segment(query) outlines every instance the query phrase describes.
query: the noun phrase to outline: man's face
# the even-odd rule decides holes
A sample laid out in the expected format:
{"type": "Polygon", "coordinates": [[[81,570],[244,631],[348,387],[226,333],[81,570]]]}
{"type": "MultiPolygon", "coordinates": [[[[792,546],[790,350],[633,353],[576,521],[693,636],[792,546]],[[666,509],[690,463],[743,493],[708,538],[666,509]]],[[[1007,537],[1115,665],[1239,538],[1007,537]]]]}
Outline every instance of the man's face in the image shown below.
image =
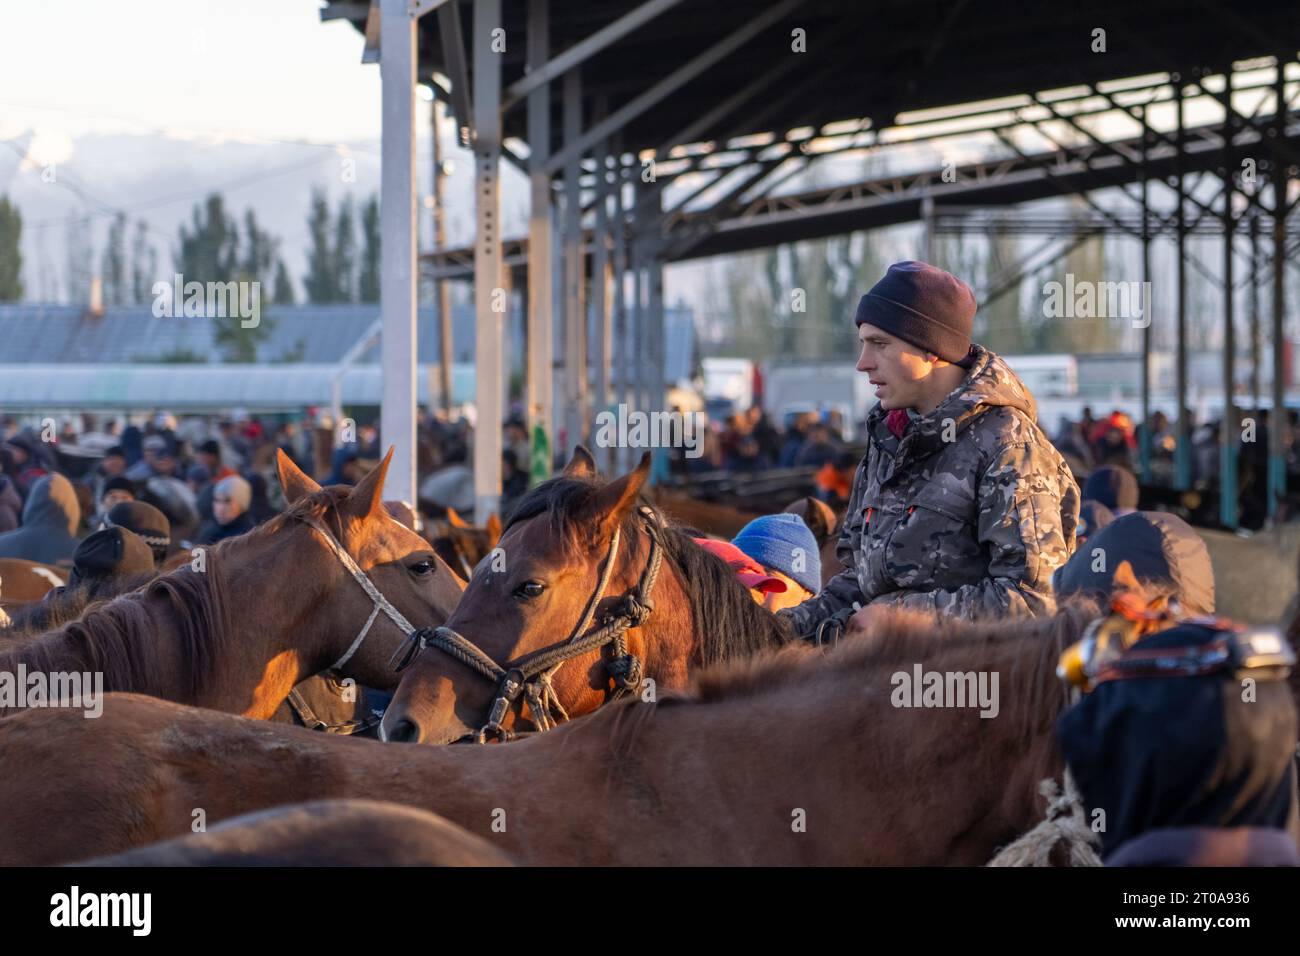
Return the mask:
{"type": "Polygon", "coordinates": [[[114,488],[106,492],[101,499],[101,511],[106,514],[110,510],[116,505],[123,502],[135,501],[134,495],[126,489],[114,488]]]}
{"type": "Polygon", "coordinates": [[[775,569],[767,568],[766,573],[783,581],[787,586],[784,592],[770,592],[762,596],[759,602],[772,613],[785,609],[796,607],[815,596],[810,591],[783,573],[775,569]]]}
{"type": "Polygon", "coordinates": [[[214,495],[212,506],[214,517],[217,523],[224,526],[235,520],[241,513],[241,507],[229,495],[223,492],[214,495]]]}
{"type": "Polygon", "coordinates": [[[116,477],[121,475],[125,471],[126,465],[125,460],[122,456],[111,455],[104,458],[102,463],[102,467],[104,474],[110,477],[116,477]]]}
{"type": "Polygon", "coordinates": [[[867,373],[872,384],[876,385],[876,394],[883,409],[890,410],[915,407],[923,401],[927,379],[934,367],[923,352],[900,339],[872,325],[865,323],[857,327],[861,351],[856,367],[858,371],[867,373]]]}

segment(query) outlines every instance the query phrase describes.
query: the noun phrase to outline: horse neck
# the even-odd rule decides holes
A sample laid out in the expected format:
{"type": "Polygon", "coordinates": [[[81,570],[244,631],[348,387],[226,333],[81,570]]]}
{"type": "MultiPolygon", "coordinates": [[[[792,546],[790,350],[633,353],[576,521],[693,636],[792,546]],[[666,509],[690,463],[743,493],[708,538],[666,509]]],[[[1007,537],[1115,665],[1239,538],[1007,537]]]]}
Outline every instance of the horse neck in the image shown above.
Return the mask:
{"type": "Polygon", "coordinates": [[[986,668],[999,671],[1003,709],[998,718],[980,719],[977,709],[903,709],[890,702],[891,674],[907,667],[901,659],[825,665],[810,675],[774,679],[769,686],[703,703],[623,703],[528,741],[496,747],[471,747],[355,748],[358,759],[341,764],[350,776],[337,795],[368,796],[427,807],[475,833],[489,837],[525,863],[620,864],[984,864],[998,848],[1037,823],[1043,810],[1038,781],[1059,774],[1060,762],[1052,738],[1053,712],[1023,723],[1011,699],[1043,704],[1033,684],[1042,670],[1023,661],[1036,648],[1018,641],[1019,647],[996,648],[974,665],[970,655],[935,654],[925,670],[986,668]],[[500,781],[531,780],[526,797],[501,803],[500,781]],[[791,827],[802,816],[804,830],[791,827]]]}
{"type": "Polygon", "coordinates": [[[698,656],[700,636],[695,631],[690,594],[678,568],[665,556],[650,599],[653,603],[653,610],[640,629],[643,646],[643,671],[645,676],[654,680],[660,688],[679,688],[687,685],[691,664],[698,656]]]}
{"type": "MultiPolygon", "coordinates": [[[[323,641],[333,627],[319,587],[300,585],[336,579],[340,571],[321,548],[302,549],[302,557],[293,562],[292,573],[299,586],[285,580],[285,543],[275,535],[235,538],[216,559],[225,562],[228,584],[229,628],[225,650],[209,683],[209,692],[195,704],[256,719],[269,719],[297,683],[330,665],[323,641]]],[[[306,527],[288,526],[280,532],[315,537],[306,527]]]]}
{"type": "Polygon", "coordinates": [[[11,644],[0,653],[0,672],[17,674],[20,666],[28,673],[101,673],[106,691],[129,691],[182,702],[195,702],[182,644],[182,629],[166,598],[151,585],[121,596],[55,629],[11,644]]]}

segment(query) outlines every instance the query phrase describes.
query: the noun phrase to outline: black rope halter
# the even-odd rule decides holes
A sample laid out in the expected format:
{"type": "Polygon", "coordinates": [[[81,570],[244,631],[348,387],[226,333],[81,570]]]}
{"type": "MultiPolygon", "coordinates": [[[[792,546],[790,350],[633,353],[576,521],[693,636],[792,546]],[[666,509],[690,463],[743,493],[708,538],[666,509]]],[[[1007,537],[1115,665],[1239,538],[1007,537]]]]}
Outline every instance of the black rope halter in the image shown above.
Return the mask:
{"type": "Polygon", "coordinates": [[[522,694],[528,703],[533,723],[539,732],[555,728],[559,721],[569,719],[555,692],[551,678],[565,662],[612,644],[613,657],[604,665],[615,686],[608,700],[616,701],[638,690],[642,680],[642,662],[627,650],[625,632],[644,623],[654,609],[650,597],[662,563],[661,523],[655,510],[644,505],[639,509],[650,539],[650,555],[635,588],[623,596],[616,608],[602,618],[600,627],[587,631],[611,578],[621,537],[621,528],[615,528],[596,589],[588,600],[582,616],[566,641],[530,653],[500,665],[467,638],[449,627],[425,628],[412,632],[390,661],[398,672],[406,668],[421,650],[436,647],[496,684],[497,693],[484,724],[478,731],[461,738],[459,742],[485,743],[490,737],[506,741],[518,736],[501,725],[509,708],[522,694]]]}

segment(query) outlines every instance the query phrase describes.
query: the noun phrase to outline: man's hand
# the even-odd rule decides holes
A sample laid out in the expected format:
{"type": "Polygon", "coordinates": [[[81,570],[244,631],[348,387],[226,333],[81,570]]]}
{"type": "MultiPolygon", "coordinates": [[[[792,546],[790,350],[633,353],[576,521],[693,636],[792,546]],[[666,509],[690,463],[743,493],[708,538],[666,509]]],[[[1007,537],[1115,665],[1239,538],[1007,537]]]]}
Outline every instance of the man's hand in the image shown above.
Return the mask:
{"type": "Polygon", "coordinates": [[[887,608],[882,606],[869,604],[859,610],[849,619],[846,630],[846,637],[866,633],[872,633],[878,626],[882,618],[887,612],[887,608]]]}

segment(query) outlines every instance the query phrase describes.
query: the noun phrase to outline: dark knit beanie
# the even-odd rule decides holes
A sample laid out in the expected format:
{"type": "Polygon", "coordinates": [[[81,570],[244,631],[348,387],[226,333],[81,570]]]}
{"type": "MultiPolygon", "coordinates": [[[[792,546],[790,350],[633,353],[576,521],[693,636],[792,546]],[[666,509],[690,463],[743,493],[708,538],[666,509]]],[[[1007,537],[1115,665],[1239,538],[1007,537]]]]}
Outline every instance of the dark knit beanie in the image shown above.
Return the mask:
{"type": "Polygon", "coordinates": [[[95,532],[81,542],[73,553],[73,567],[69,579],[69,584],[88,583],[107,578],[126,578],[149,574],[154,570],[153,553],[147,544],[132,532],[120,527],[112,527],[95,532]]]}
{"type": "Polygon", "coordinates": [[[138,492],[134,481],[123,476],[119,475],[108,479],[103,483],[100,493],[101,498],[110,491],[119,490],[130,492],[133,496],[138,492]]]}
{"type": "Polygon", "coordinates": [[[860,300],[855,317],[856,325],[869,324],[949,362],[958,363],[965,361],[970,350],[973,321],[977,308],[976,296],[967,284],[942,269],[918,261],[903,261],[890,266],[885,276],[860,300]]]}
{"type": "Polygon", "coordinates": [[[1081,500],[1100,502],[1113,511],[1118,510],[1137,510],[1139,498],[1139,486],[1135,475],[1129,470],[1120,466],[1106,466],[1094,470],[1087,478],[1081,491],[1081,500]]]}

